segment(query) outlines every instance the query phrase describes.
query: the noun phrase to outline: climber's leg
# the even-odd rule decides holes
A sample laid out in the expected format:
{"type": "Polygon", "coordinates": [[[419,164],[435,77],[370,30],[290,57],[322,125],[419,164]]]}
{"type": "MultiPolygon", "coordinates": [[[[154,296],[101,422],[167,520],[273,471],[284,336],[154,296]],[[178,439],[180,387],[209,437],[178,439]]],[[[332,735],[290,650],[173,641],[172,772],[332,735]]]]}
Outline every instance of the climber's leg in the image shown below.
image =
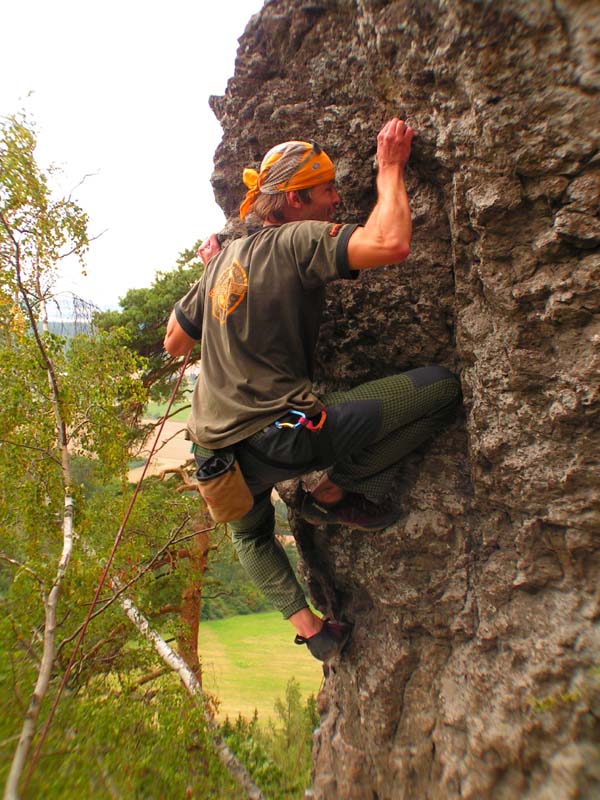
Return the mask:
{"type": "Polygon", "coordinates": [[[283,548],[274,535],[274,511],[269,495],[259,498],[253,509],[243,519],[229,523],[232,530],[232,540],[240,561],[255,584],[293,626],[297,633],[296,644],[306,644],[312,655],[319,660],[328,660],[339,653],[349,639],[350,631],[348,626],[318,617],[308,606],[303,592],[296,578],[283,548]]]}
{"type": "Polygon", "coordinates": [[[308,607],[304,593],[297,580],[283,547],[274,536],[274,509],[269,495],[262,497],[248,514],[241,519],[228,523],[232,533],[232,541],[240,562],[254,583],[265,595],[286,620],[308,607]]]}
{"type": "MultiPolygon", "coordinates": [[[[333,507],[338,504],[335,515],[365,518],[369,514],[344,511],[346,503],[339,505],[344,489],[365,496],[378,504],[386,496],[397,473],[398,464],[404,456],[427,440],[451,418],[460,398],[460,385],[456,377],[444,367],[429,366],[364,384],[346,392],[329,393],[324,398],[331,421],[329,431],[335,456],[335,463],[328,471],[327,475],[313,491],[313,497],[325,511],[323,515],[318,509],[304,508],[305,516],[314,522],[330,520],[351,524],[352,519],[333,520],[333,507]],[[380,416],[375,431],[368,443],[356,448],[351,419],[366,413],[380,416]]],[[[385,513],[381,521],[387,520],[385,513]]]]}

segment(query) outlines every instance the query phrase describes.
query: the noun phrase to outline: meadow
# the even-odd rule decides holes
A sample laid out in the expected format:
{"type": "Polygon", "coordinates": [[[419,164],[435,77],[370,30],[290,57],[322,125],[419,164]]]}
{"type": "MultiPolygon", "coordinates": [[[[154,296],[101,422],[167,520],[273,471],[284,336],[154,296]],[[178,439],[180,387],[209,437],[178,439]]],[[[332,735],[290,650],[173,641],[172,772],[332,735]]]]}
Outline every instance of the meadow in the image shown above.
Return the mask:
{"type": "MultiPolygon", "coordinates": [[[[144,415],[145,419],[158,419],[163,416],[167,407],[167,402],[162,402],[158,403],[151,400],[147,405],[144,415]]],[[[169,420],[186,422],[190,414],[190,410],[189,401],[186,401],[180,411],[177,411],[177,405],[169,413],[169,420]]]]}
{"type": "Polygon", "coordinates": [[[218,718],[223,721],[227,715],[233,721],[239,714],[250,719],[257,709],[261,724],[274,716],[275,699],[284,697],[286,684],[293,675],[300,685],[303,700],[311,694],[317,695],[323,678],[322,665],[309,654],[306,647],[293,644],[294,634],[291,625],[283,620],[278,612],[264,612],[201,622],[199,634],[199,647],[203,670],[203,682],[205,690],[216,695],[220,702],[218,718]]]}

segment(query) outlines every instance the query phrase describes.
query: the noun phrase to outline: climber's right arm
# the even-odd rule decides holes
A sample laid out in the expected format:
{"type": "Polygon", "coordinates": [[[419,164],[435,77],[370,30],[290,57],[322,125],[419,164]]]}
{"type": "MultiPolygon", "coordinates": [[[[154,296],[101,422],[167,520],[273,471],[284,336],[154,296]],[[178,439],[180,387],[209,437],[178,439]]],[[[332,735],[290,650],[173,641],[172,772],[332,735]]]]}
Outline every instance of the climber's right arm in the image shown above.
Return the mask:
{"type": "Polygon", "coordinates": [[[174,357],[187,355],[194,345],[197,340],[187,334],[183,329],[177,319],[175,310],[173,310],[168,321],[166,335],[164,341],[164,347],[168,354],[174,357]]]}

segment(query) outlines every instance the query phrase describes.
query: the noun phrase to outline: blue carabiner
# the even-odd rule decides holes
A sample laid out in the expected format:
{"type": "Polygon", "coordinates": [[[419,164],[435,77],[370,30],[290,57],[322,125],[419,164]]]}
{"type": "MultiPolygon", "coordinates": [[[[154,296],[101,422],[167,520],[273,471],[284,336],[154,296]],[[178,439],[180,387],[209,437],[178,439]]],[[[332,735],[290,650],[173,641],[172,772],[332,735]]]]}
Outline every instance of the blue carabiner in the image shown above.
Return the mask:
{"type": "Polygon", "coordinates": [[[283,422],[275,421],[275,425],[278,429],[282,429],[287,428],[294,429],[306,424],[306,415],[302,412],[295,410],[290,410],[286,413],[295,415],[300,418],[297,423],[283,422]]]}

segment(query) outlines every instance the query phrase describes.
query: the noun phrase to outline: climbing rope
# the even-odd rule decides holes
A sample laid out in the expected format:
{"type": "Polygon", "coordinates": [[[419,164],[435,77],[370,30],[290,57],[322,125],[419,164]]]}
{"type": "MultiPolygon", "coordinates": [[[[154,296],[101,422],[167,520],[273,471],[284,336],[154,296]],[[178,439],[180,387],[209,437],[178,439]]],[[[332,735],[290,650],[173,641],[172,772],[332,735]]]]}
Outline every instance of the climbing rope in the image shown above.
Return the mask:
{"type": "Polygon", "coordinates": [[[75,643],[73,651],[60,684],[48,717],[43,728],[38,742],[23,782],[22,791],[25,791],[38,760],[59,702],[72,670],[77,655],[102,590],[106,582],[109,571],[122,538],[151,461],[156,449],[170,410],[180,386],[191,354],[191,349],[186,355],[179,371],[178,377],[172,392],[147,459],[117,533],[109,556],[102,572],[93,598],[75,643]]]}

